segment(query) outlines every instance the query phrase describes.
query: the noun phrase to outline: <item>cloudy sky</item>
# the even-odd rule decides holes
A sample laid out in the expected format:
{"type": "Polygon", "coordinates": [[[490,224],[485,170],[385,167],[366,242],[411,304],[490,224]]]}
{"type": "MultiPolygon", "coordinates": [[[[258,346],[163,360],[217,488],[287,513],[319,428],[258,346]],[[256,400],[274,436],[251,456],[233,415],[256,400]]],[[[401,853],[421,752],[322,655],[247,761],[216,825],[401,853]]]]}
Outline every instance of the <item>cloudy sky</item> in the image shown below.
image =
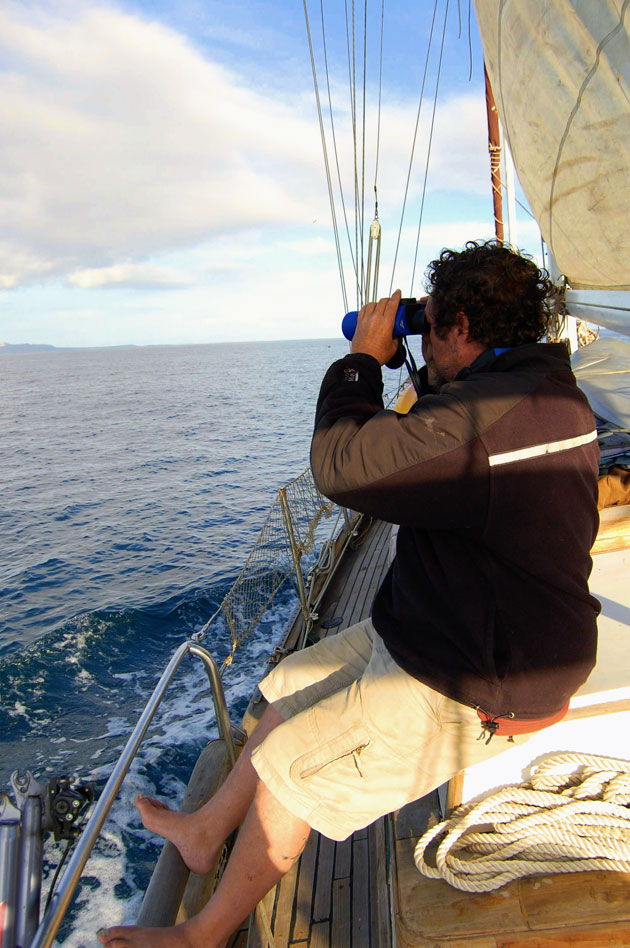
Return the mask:
{"type": "MultiPolygon", "coordinates": [[[[62,0],[41,3],[4,1],[0,13],[0,97],[2,117],[0,157],[0,341],[79,345],[203,343],[228,340],[332,337],[338,334],[343,307],[302,3],[297,0],[169,0],[117,3],[62,0]]],[[[420,294],[425,265],[441,248],[492,235],[481,47],[473,23],[469,39],[468,0],[450,0],[437,110],[432,109],[446,1],[439,0],[407,202],[393,282],[407,293],[420,294]],[[432,145],[415,271],[414,261],[429,138],[432,145]]],[[[380,123],[378,107],[381,2],[369,6],[366,43],[367,83],[363,100],[363,20],[357,15],[357,137],[366,154],[358,173],[365,181],[365,216],[368,226],[374,212],[377,141],[379,215],[383,228],[380,294],[389,291],[435,0],[385,0],[380,123]]],[[[350,309],[356,306],[350,247],[355,254],[352,114],[344,6],[339,0],[324,3],[331,101],[350,238],[346,233],[338,193],[336,204],[350,309]]],[[[323,105],[328,101],[322,54],[320,7],[310,0],[309,10],[323,105]]],[[[523,215],[517,237],[519,245],[536,252],[535,230],[523,215]]]]}

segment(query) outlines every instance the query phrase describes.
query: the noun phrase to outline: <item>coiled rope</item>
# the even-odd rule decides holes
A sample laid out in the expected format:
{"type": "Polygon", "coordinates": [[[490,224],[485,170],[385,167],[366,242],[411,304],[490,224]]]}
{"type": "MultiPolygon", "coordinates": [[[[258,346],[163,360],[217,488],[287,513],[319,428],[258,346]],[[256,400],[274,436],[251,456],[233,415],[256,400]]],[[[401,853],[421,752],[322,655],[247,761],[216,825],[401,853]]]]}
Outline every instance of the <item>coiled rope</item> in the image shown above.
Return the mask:
{"type": "Polygon", "coordinates": [[[414,856],[417,868],[427,877],[443,879],[456,888],[471,892],[492,891],[517,878],[541,873],[548,874],[607,869],[628,872],[630,867],[630,761],[590,755],[567,753],[548,758],[538,766],[528,783],[504,788],[482,800],[460,806],[449,818],[427,831],[416,845],[414,856]],[[430,865],[426,858],[429,845],[443,836],[432,856],[430,865]]]}

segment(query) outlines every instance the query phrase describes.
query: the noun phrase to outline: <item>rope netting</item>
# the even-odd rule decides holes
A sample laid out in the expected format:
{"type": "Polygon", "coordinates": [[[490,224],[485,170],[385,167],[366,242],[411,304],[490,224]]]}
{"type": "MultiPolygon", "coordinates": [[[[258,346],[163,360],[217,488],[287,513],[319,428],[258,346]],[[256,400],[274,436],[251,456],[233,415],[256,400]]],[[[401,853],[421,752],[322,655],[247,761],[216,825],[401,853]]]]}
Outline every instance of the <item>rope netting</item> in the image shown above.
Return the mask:
{"type": "Polygon", "coordinates": [[[268,513],[256,542],[240,574],[219,608],[229,628],[232,641],[232,652],[225,664],[230,664],[235,650],[252,632],[284,583],[299,570],[302,557],[312,551],[315,542],[317,527],[323,517],[329,517],[337,506],[322,495],[315,485],[311,472],[307,470],[280,490],[268,513]]]}
{"type": "Polygon", "coordinates": [[[329,517],[335,509],[336,505],[321,494],[315,485],[310,468],[279,491],[280,499],[284,493],[286,504],[290,517],[290,523],[296,543],[301,554],[311,552],[314,546],[317,527],[323,517],[329,517]]]}
{"type": "Polygon", "coordinates": [[[483,799],[457,808],[450,818],[427,831],[417,844],[414,856],[417,868],[429,878],[441,878],[460,890],[472,892],[492,891],[514,879],[542,873],[548,874],[607,869],[625,872],[630,871],[630,761],[569,752],[549,758],[538,765],[528,783],[501,789],[483,799]]]}

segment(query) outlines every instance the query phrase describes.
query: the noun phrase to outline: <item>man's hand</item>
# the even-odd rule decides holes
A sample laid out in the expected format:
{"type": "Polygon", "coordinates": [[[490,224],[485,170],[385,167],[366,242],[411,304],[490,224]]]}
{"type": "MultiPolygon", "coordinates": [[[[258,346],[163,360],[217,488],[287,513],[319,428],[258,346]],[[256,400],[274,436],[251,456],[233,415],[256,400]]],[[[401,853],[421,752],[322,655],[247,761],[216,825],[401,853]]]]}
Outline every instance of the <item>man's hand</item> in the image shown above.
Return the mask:
{"type": "Polygon", "coordinates": [[[398,350],[398,340],[393,338],[393,328],[401,297],[401,290],[396,290],[391,298],[383,298],[377,303],[372,302],[365,305],[358,314],[357,325],[351,344],[351,353],[363,353],[371,355],[382,365],[388,362],[398,350]]]}

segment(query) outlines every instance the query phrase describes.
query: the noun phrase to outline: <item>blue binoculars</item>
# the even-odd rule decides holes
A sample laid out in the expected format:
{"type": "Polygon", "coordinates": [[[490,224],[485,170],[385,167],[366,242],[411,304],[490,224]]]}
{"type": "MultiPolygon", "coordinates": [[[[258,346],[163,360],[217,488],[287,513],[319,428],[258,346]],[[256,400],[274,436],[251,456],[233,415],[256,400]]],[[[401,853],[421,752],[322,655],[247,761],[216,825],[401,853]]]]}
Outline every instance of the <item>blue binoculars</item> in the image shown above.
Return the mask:
{"type": "MultiPolygon", "coordinates": [[[[394,323],[393,338],[411,335],[425,335],[430,331],[430,325],[426,318],[426,300],[420,301],[413,299],[401,299],[394,323]]],[[[358,315],[357,310],[346,313],[342,321],[342,332],[346,339],[351,340],[356,330],[358,315]]]]}

